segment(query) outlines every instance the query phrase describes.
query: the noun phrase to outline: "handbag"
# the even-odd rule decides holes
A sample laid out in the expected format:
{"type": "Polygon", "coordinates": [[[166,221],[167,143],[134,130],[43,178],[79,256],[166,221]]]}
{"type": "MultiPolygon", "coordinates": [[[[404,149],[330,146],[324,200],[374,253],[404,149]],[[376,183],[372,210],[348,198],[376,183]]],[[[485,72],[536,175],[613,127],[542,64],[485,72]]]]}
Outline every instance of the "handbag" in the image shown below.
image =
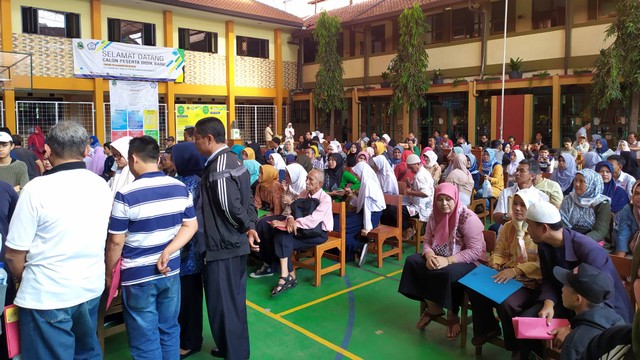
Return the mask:
{"type": "Polygon", "coordinates": [[[490,180],[484,180],[484,181],[482,185],[482,196],[483,198],[487,198],[492,197],[493,194],[491,184],[489,181],[490,180]]]}
{"type": "MultiPolygon", "coordinates": [[[[292,202],[291,207],[291,215],[296,219],[308,216],[312,214],[316,209],[319,205],[320,201],[314,198],[299,198],[292,202]]],[[[306,229],[298,228],[294,237],[298,239],[304,239],[320,237],[324,236],[327,237],[326,232],[322,228],[322,221],[315,226],[317,227],[310,229],[306,229]]]]}

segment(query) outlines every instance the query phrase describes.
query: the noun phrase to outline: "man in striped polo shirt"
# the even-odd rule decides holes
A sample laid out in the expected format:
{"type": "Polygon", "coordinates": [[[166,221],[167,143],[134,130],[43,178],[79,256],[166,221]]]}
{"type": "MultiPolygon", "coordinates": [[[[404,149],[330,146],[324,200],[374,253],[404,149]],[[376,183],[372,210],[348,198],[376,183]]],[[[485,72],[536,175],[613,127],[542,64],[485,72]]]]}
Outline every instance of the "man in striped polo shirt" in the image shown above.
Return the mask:
{"type": "Polygon", "coordinates": [[[121,274],[125,324],[127,328],[131,355],[135,358],[156,359],[179,359],[180,331],[178,320],[180,304],[180,280],[178,275],[180,266],[180,249],[190,240],[197,230],[197,221],[191,195],[182,183],[163,174],[157,166],[160,153],[158,143],[148,135],[130,140],[128,156],[130,169],[136,179],[116,193],[109,228],[110,235],[107,247],[107,289],[111,283],[112,270],[116,265],[118,258],[122,255],[122,270],[121,274]]]}

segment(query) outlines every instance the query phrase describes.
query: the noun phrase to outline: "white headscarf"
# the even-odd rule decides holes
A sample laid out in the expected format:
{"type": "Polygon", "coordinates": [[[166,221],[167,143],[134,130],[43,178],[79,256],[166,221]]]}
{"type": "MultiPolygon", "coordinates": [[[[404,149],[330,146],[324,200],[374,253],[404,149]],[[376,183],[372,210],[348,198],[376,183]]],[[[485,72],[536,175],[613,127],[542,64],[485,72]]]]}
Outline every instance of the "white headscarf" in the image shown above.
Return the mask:
{"type": "Polygon", "coordinates": [[[515,153],[516,157],[515,161],[511,161],[507,167],[507,171],[509,175],[514,175],[520,162],[525,159],[524,154],[519,150],[513,150],[513,153],[515,153]]]}
{"type": "MultiPolygon", "coordinates": [[[[128,165],[121,169],[116,170],[114,177],[111,179],[109,184],[111,188],[112,195],[115,197],[116,193],[123,187],[133,182],[135,178],[131,172],[128,165]]],[[[129,147],[129,143],[132,138],[133,137],[127,136],[116,140],[111,143],[111,147],[114,148],[126,159],[128,158],[129,147]]]]}
{"type": "MultiPolygon", "coordinates": [[[[523,263],[528,261],[528,254],[526,248],[524,237],[527,230],[527,223],[524,221],[518,221],[514,219],[513,221],[514,227],[516,230],[516,240],[518,243],[516,250],[518,262],[523,263]]],[[[528,210],[532,204],[545,200],[539,196],[539,192],[536,191],[532,188],[526,188],[518,191],[515,195],[518,195],[523,201],[528,210]]]]}
{"type": "Polygon", "coordinates": [[[286,166],[286,170],[288,173],[291,180],[291,184],[289,184],[289,191],[295,195],[299,195],[302,191],[306,189],[306,181],[307,173],[305,169],[301,165],[297,163],[293,163],[286,166]]]}
{"type": "Polygon", "coordinates": [[[373,161],[378,169],[377,174],[380,185],[381,184],[383,192],[386,194],[398,195],[399,191],[396,177],[394,172],[390,165],[388,159],[383,155],[378,155],[373,158],[373,161]]]}
{"type": "Polygon", "coordinates": [[[284,160],[280,154],[276,153],[271,153],[270,156],[274,161],[274,166],[278,171],[282,170],[286,170],[286,164],[284,161],[284,160]]]}
{"type": "Polygon", "coordinates": [[[423,164],[428,168],[430,168],[434,166],[434,165],[438,165],[437,161],[438,159],[437,155],[434,151],[430,150],[428,150],[422,154],[426,154],[430,161],[427,165],[424,161],[423,164]]]}
{"type": "Polygon", "coordinates": [[[357,175],[360,179],[360,187],[358,194],[356,206],[358,213],[366,206],[369,211],[380,211],[386,208],[383,192],[378,179],[372,168],[366,162],[358,162],[352,169],[353,173],[357,175]]]}
{"type": "Polygon", "coordinates": [[[340,143],[340,142],[334,140],[330,142],[331,145],[333,149],[334,154],[335,153],[341,153],[342,151],[342,147],[340,143]]]}

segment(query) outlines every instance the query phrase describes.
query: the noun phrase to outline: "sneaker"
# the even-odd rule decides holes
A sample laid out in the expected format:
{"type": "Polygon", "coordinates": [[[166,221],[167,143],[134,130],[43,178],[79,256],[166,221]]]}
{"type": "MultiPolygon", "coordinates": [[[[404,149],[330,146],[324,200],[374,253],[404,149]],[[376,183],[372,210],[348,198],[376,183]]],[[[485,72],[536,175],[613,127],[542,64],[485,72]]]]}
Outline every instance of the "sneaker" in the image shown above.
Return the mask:
{"type": "Polygon", "coordinates": [[[411,239],[415,234],[416,233],[415,229],[414,229],[410,227],[403,232],[403,241],[407,241],[411,239]]]}
{"type": "Polygon", "coordinates": [[[269,265],[265,264],[263,264],[263,266],[259,269],[254,272],[250,273],[249,277],[254,278],[259,278],[267,276],[272,276],[274,273],[272,269],[269,265]]]}

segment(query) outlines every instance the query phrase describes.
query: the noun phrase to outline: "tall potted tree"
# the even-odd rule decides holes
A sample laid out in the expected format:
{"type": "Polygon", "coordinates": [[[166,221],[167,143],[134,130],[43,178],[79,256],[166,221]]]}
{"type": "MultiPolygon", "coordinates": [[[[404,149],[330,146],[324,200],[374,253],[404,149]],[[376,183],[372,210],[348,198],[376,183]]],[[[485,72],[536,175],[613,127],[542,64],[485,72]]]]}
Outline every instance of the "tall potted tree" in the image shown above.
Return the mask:
{"type": "Polygon", "coordinates": [[[335,16],[330,16],[323,10],[318,20],[316,29],[313,32],[313,37],[317,45],[316,61],[319,65],[319,69],[316,75],[316,85],[314,91],[314,103],[317,109],[325,113],[330,113],[330,136],[334,139],[335,110],[342,110],[346,108],[346,104],[343,97],[343,79],[344,71],[341,57],[337,50],[337,41],[341,26],[339,19],[335,16]]]}
{"type": "Polygon", "coordinates": [[[390,64],[388,69],[391,74],[391,85],[393,89],[390,112],[396,114],[402,113],[403,105],[406,105],[410,115],[410,131],[418,131],[418,110],[426,105],[426,101],[423,97],[429,88],[429,78],[427,77],[428,55],[424,46],[424,39],[428,26],[423,12],[419,5],[414,3],[413,7],[405,9],[398,19],[399,29],[399,40],[397,54],[390,64]]]}
{"type": "Polygon", "coordinates": [[[637,63],[640,58],[640,48],[637,41],[640,37],[640,3],[636,0],[619,0],[616,11],[620,14],[607,29],[605,39],[616,38],[608,48],[601,50],[600,56],[596,61],[595,72],[593,78],[592,99],[595,99],[595,104],[598,109],[605,109],[613,101],[617,100],[626,103],[631,99],[631,131],[637,131],[637,126],[640,109],[640,68],[637,63]],[[625,86],[620,85],[621,78],[625,86]]]}
{"type": "Polygon", "coordinates": [[[522,64],[523,60],[519,57],[515,58],[517,59],[511,58],[510,57],[510,61],[509,65],[510,67],[509,78],[512,79],[522,79],[523,75],[522,70],[522,64]]]}

